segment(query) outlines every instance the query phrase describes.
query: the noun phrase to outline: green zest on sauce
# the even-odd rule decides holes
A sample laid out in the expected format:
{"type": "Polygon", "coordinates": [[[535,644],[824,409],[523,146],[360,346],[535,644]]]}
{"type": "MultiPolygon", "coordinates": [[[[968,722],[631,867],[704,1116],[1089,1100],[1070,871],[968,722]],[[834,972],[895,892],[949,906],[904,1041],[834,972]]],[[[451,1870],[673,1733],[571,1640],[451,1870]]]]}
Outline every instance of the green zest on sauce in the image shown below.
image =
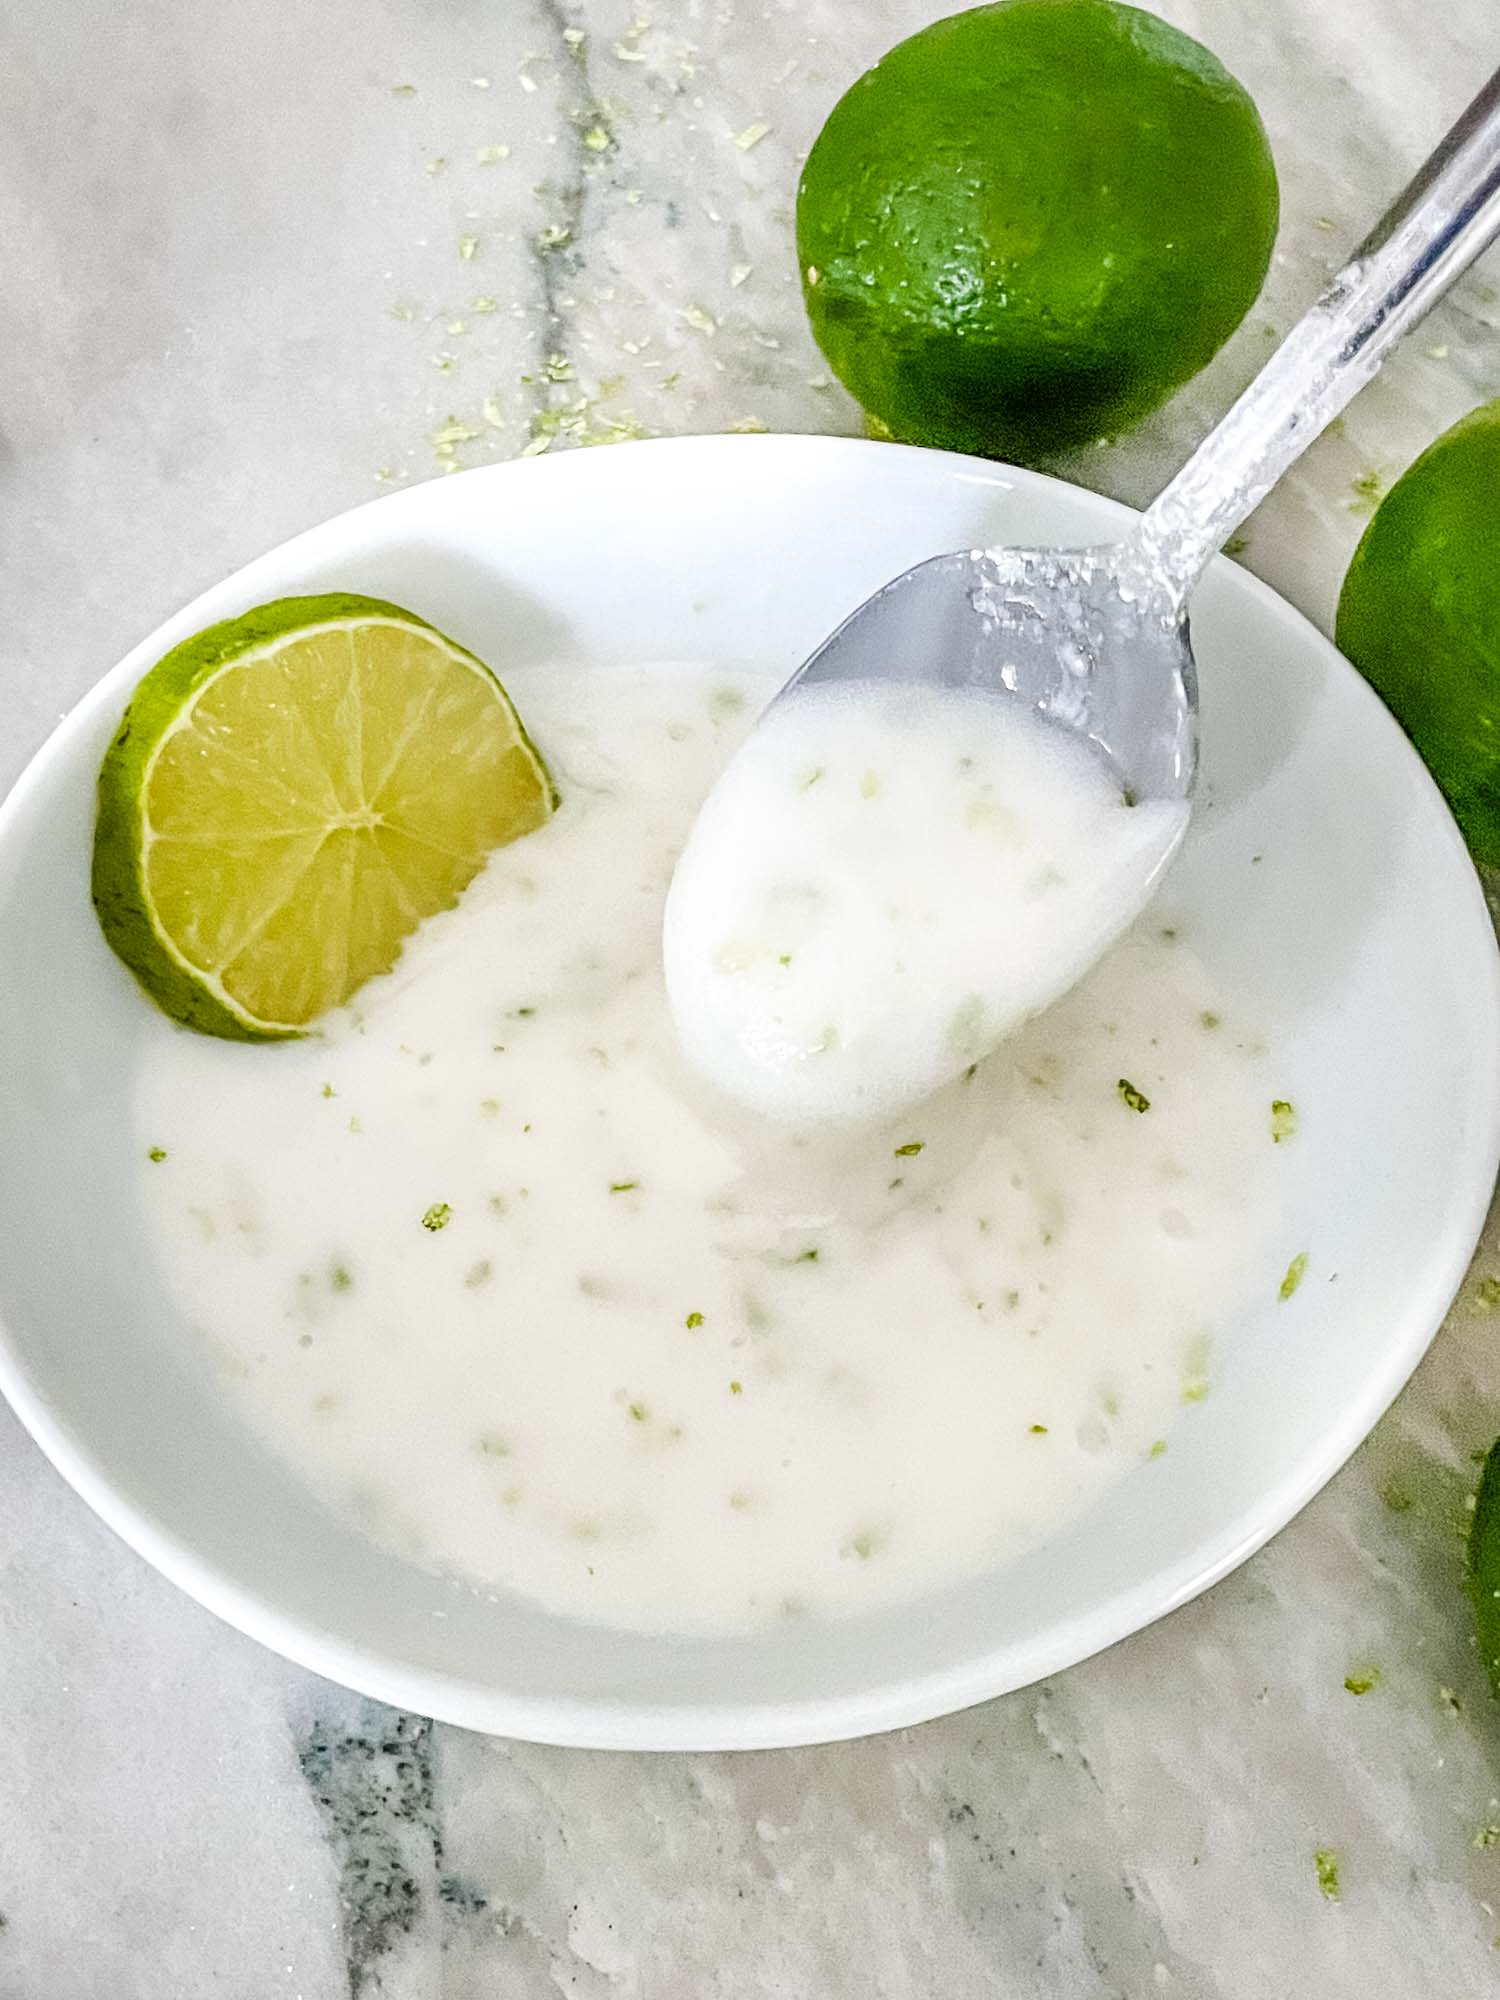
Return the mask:
{"type": "Polygon", "coordinates": [[[1280,1143],[1294,1135],[1297,1121],[1294,1105],[1288,1100],[1278,1099],[1272,1101],[1270,1109],[1270,1131],[1274,1143],[1280,1143]]]}
{"type": "Polygon", "coordinates": [[[1306,1272],[1308,1261],[1308,1253],[1304,1251],[1297,1254],[1290,1262],[1280,1283],[1278,1295],[1281,1302],[1289,1301],[1298,1289],[1306,1272]]]}
{"type": "Polygon", "coordinates": [[[1130,1110],[1139,1113],[1144,1113],[1150,1110],[1150,1099],[1127,1079],[1122,1077],[1118,1080],[1116,1088],[1121,1099],[1130,1110]]]}
{"type": "Polygon", "coordinates": [[[1315,1852],[1314,1862],[1319,1890],[1326,1900],[1335,1901],[1340,1899],[1339,1865],[1337,1854],[1333,1850],[1320,1849],[1315,1852]]]}
{"type": "Polygon", "coordinates": [[[446,1202],[437,1202],[428,1207],[421,1219],[422,1227],[431,1232],[438,1232],[445,1228],[452,1219],[452,1207],[446,1202]]]}

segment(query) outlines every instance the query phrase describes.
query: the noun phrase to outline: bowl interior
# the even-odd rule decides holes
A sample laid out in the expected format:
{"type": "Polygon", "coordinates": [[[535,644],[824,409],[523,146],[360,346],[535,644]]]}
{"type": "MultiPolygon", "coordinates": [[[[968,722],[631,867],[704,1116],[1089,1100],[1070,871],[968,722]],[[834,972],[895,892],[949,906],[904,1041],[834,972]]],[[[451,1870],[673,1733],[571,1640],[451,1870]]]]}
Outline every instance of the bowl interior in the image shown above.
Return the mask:
{"type": "Polygon", "coordinates": [[[1193,619],[1202,680],[1203,774],[1195,827],[1163,902],[1278,1052],[1302,1121],[1287,1160],[1285,1256],[1266,1276],[1264,1300],[1216,1342],[1213,1392],[1174,1432],[1170,1451],[1026,1558],[905,1611],[733,1640],[667,1640],[620,1634],[461,1591],[375,1548],[324,1511],[224,1407],[154,1271],[134,1193],[131,1076],[159,1022],[101,942],[87,896],[94,770],[135,678],[171,643],[209,621],[286,591],[349,587],[407,603],[505,671],[521,660],[742,662],[788,671],[866,594],[916,559],[979,541],[1096,541],[1122,529],[1124,510],[1053,481],[948,456],[829,439],[729,438],[678,441],[489,468],[394,495],[301,537],[212,590],[139,648],[66,720],[0,814],[0,1385],[66,1477],[134,1546],[212,1609],[290,1656],[396,1703],[497,1733],[607,1747],[728,1747],[813,1740],[911,1722],[1053,1672],[1184,1601],[1279,1528],[1353,1449],[1412,1369],[1458,1284],[1493,1184],[1500,1105],[1496,949],[1475,878],[1447,813],[1400,731],[1326,641],[1263,586],[1222,560],[1203,585],[1193,619]],[[1286,1305],[1275,1296],[1284,1262],[1305,1249],[1308,1278],[1286,1305]]]}

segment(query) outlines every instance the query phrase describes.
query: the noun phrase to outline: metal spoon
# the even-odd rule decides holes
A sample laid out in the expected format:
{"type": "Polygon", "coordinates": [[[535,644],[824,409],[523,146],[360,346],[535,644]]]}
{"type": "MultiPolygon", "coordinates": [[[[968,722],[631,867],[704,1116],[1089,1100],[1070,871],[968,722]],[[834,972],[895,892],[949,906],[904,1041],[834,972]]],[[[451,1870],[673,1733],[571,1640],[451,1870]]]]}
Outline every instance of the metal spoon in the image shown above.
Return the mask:
{"type": "Polygon", "coordinates": [[[1180,800],[1190,797],[1195,777],[1197,686],[1185,604],[1211,557],[1299,456],[1379,369],[1388,353],[1500,233],[1500,76],[1498,71],[1241,397],[1121,543],[1080,549],[970,549],[921,562],[873,595],[812,655],[776,698],[778,703],[811,683],[888,679],[1004,691],[1101,748],[1135,798],[1180,800]]]}

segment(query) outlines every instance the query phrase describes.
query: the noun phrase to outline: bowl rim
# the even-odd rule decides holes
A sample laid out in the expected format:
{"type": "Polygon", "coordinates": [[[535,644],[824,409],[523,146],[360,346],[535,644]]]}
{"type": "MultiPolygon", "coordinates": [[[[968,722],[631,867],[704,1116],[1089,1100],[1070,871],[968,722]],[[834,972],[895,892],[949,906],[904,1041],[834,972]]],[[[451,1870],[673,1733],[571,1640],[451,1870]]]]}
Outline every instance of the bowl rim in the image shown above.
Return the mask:
{"type": "MultiPolygon", "coordinates": [[[[937,1671],[877,1684],[857,1694],[752,1704],[734,1700],[686,1705],[625,1699],[517,1696],[463,1676],[402,1663],[282,1611],[266,1591],[238,1581],[201,1556],[188,1539],[116,1488],[88,1444],[53,1407],[0,1319],[0,1392],[61,1477],[127,1545],[203,1607],[283,1657],[385,1703],[471,1729],[545,1744],[607,1750],[692,1751],[789,1747],[844,1740],[920,1723],[1024,1687],[1081,1662],[1190,1602],[1229,1574],[1284,1527],[1344,1465],[1412,1375],[1455,1298],[1486,1219],[1500,1165],[1500,953],[1483,888],[1441,793],[1383,704],[1331,641],[1268,584],[1221,555],[1213,566],[1263,611],[1315,649],[1351,698],[1368,703],[1400,739],[1416,798],[1425,796],[1455,865],[1454,908],[1471,920],[1475,1019],[1488,1026],[1484,1064],[1474,1079],[1468,1142],[1453,1165],[1456,1199],[1380,1350],[1318,1442],[1261,1499],[1183,1558],[1025,1641],[1011,1639],[937,1671]]],[[[367,500],[289,538],[206,588],[133,647],[66,712],[0,802],[0,855],[25,820],[31,799],[97,720],[178,637],[223,614],[216,601],[229,587],[252,588],[258,575],[378,510],[407,507],[427,488],[577,477],[594,453],[492,463],[367,500]]],[[[630,450],[699,461],[697,479],[712,478],[714,461],[782,455],[807,477],[810,461],[866,460],[872,486],[901,484],[918,461],[932,474],[1002,490],[1062,493],[1123,533],[1138,516],[1129,506],[1049,475],[962,455],[855,438],[785,433],[690,436],[634,441],[630,450]]]]}

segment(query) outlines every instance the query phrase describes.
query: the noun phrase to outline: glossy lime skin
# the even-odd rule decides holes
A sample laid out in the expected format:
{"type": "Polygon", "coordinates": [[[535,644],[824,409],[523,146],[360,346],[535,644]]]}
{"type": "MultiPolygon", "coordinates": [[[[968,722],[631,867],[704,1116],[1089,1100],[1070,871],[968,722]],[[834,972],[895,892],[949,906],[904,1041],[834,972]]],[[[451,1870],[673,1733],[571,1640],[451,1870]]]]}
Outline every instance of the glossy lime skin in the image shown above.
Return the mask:
{"type": "Polygon", "coordinates": [[[815,335],[834,372],[879,423],[897,438],[1027,462],[1115,432],[1137,420],[1208,363],[1260,292],[1280,215],[1277,179],[1267,138],[1251,98],[1208,50],[1151,14],[1107,0],[1003,0],[938,22],[897,46],[839,100],[811,151],[799,189],[796,228],[805,299],[815,335]]]}
{"type": "Polygon", "coordinates": [[[1496,1440],[1487,1457],[1476,1500],[1468,1547],[1467,1578],[1474,1606],[1480,1654],[1496,1697],[1500,1699],[1500,1439],[1496,1440]]]}
{"type": "Polygon", "coordinates": [[[1481,407],[1441,436],[1405,473],[1381,504],[1357,548],[1341,591],[1336,627],[1337,644],[1377,691],[1415,744],[1446,798],[1478,863],[1500,868],[1500,405],[1499,401],[1481,407]]]}

